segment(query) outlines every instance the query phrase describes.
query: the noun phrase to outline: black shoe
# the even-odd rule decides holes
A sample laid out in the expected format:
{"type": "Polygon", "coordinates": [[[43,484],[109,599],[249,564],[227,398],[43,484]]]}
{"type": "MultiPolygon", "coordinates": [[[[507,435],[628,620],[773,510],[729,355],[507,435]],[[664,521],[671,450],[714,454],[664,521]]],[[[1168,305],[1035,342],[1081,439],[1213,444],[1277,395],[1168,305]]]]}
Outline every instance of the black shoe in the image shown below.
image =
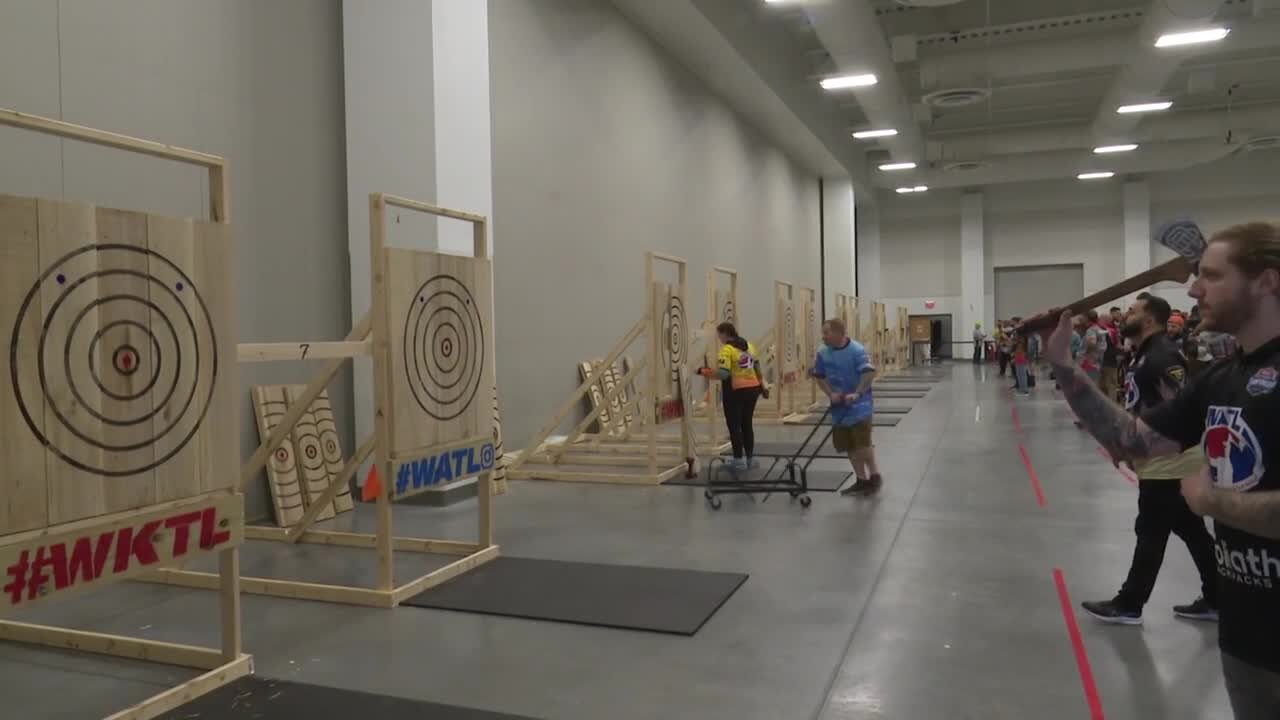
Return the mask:
{"type": "Polygon", "coordinates": [[[839,494],[843,496],[861,495],[866,494],[869,485],[869,481],[858,477],[853,485],[851,485],[841,490],[839,494]]]}
{"type": "Polygon", "coordinates": [[[1174,614],[1178,617],[1186,619],[1197,620],[1211,622],[1217,622],[1219,618],[1217,609],[1202,597],[1199,597],[1192,603],[1185,605],[1178,605],[1173,607],[1174,614]]]}
{"type": "Polygon", "coordinates": [[[1086,601],[1081,603],[1084,610],[1097,619],[1106,623],[1128,625],[1142,625],[1143,621],[1141,610],[1131,610],[1120,606],[1113,601],[1086,601]]]}

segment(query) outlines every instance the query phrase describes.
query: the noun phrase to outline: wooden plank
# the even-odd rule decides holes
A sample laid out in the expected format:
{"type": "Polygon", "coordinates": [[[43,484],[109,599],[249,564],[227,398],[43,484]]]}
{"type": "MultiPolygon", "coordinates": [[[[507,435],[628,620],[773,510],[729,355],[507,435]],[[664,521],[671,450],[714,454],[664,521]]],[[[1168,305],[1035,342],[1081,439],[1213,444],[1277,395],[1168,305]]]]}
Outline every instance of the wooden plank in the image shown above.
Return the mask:
{"type": "Polygon", "coordinates": [[[230,683],[253,672],[253,663],[252,656],[245,655],[227,664],[179,685],[118,713],[109,716],[104,720],[150,720],[180,707],[214,690],[230,683]]]}
{"type": "Polygon", "coordinates": [[[387,276],[386,328],[390,338],[388,374],[392,454],[450,444],[463,438],[492,434],[492,408],[488,397],[494,382],[494,347],[491,300],[492,268],[490,260],[392,248],[385,249],[387,276]]]}
{"type": "Polygon", "coordinates": [[[184,148],[100,130],[40,116],[0,108],[0,125],[24,128],[60,137],[69,138],[100,145],[173,160],[209,168],[215,168],[224,165],[223,159],[217,156],[184,148]]]}
{"type": "Polygon", "coordinates": [[[98,299],[102,253],[84,250],[96,241],[95,211],[89,205],[42,199],[38,201],[41,270],[49,274],[39,286],[44,317],[41,337],[32,339],[36,344],[31,372],[39,374],[39,386],[45,397],[46,472],[49,486],[49,523],[60,524],[105,513],[105,472],[109,452],[102,443],[104,422],[90,411],[100,406],[102,393],[88,376],[71,377],[64,362],[66,342],[80,332],[92,337],[96,331],[97,317],[77,321],[78,312],[98,299]]]}
{"type": "MultiPolygon", "coordinates": [[[[297,523],[306,510],[302,490],[302,477],[296,453],[296,447],[290,432],[285,440],[272,454],[266,468],[270,495],[272,500],[277,525],[284,527],[297,523]]],[[[251,391],[255,418],[260,438],[269,438],[289,410],[283,386],[254,386],[251,391]]]]}
{"type": "Polygon", "coordinates": [[[426,590],[439,585],[463,574],[497,558],[499,554],[499,546],[491,545],[484,549],[466,557],[444,566],[395,589],[392,595],[393,606],[397,606],[402,602],[415,596],[426,590]]]}
{"type": "Polygon", "coordinates": [[[115,635],[4,620],[0,622],[0,640],[72,651],[83,652],[206,670],[217,668],[224,664],[221,652],[216,649],[115,635]]]}
{"type": "Polygon", "coordinates": [[[598,433],[614,433],[611,410],[604,402],[603,377],[603,370],[598,359],[590,361],[582,362],[578,365],[581,376],[584,382],[589,378],[596,377],[600,380],[590,386],[588,396],[592,409],[598,411],[596,428],[598,433]]]}
{"type": "MultiPolygon", "coordinates": [[[[390,608],[390,591],[356,587],[310,583],[298,581],[251,577],[241,577],[241,593],[300,600],[309,600],[367,607],[390,608]]],[[[208,590],[217,590],[220,582],[219,574],[166,568],[157,570],[137,578],[141,582],[208,590]]]]}
{"type": "MultiPolygon", "coordinates": [[[[294,428],[293,437],[302,481],[301,486],[304,503],[308,507],[321,499],[330,484],[330,474],[315,417],[310,407],[300,417],[294,428]]],[[[285,387],[285,399],[292,406],[305,391],[305,386],[294,385],[285,387]]],[[[318,518],[322,520],[334,517],[335,513],[331,502],[323,503],[318,518]]]]}
{"type": "Polygon", "coordinates": [[[216,493],[187,500],[175,506],[167,504],[106,516],[97,522],[65,528],[53,527],[41,534],[16,540],[7,539],[0,547],[0,567],[8,568],[8,585],[0,600],[0,615],[54,598],[60,598],[139,575],[153,569],[182,562],[238,545],[243,541],[243,496],[224,493],[216,493]]]}
{"type": "MultiPolygon", "coordinates": [[[[377,538],[374,533],[356,533],[322,530],[307,530],[296,541],[290,537],[290,530],[286,529],[252,525],[245,528],[245,539],[287,542],[360,548],[376,548],[377,538]]],[[[467,555],[482,547],[470,542],[403,537],[394,537],[392,544],[395,551],[448,555],[467,555]]]]}
{"type": "MultiPolygon", "coordinates": [[[[606,484],[626,484],[652,486],[660,484],[666,480],[660,478],[672,469],[661,470],[657,473],[616,473],[556,470],[543,470],[536,468],[523,467],[512,475],[519,479],[528,479],[606,484]]],[[[685,467],[683,462],[673,470],[680,473],[685,467]]],[[[675,476],[671,473],[666,479],[675,476]]]]}
{"type": "Polygon", "coordinates": [[[495,467],[492,477],[493,495],[504,495],[509,489],[506,480],[506,470],[508,459],[504,451],[501,416],[499,404],[496,382],[492,390],[495,460],[495,467]]]}
{"type": "Polygon", "coordinates": [[[47,472],[45,449],[40,439],[44,432],[44,401],[36,370],[38,341],[43,315],[41,292],[31,293],[25,310],[22,306],[39,275],[38,215],[36,200],[0,195],[0,337],[6,341],[5,351],[0,353],[0,428],[0,461],[5,469],[0,475],[0,536],[49,524],[47,472]],[[16,363],[18,383],[14,385],[11,358],[16,363]],[[15,338],[15,327],[21,330],[15,338]]]}
{"type": "Polygon", "coordinates": [[[85,304],[85,320],[96,314],[95,322],[81,323],[64,350],[70,378],[88,381],[82,409],[101,416],[101,441],[104,446],[122,449],[104,454],[103,467],[113,473],[127,473],[104,482],[104,512],[112,513],[156,503],[158,495],[153,419],[160,411],[153,399],[169,387],[158,382],[165,359],[173,362],[172,334],[164,324],[153,325],[152,294],[161,290],[151,288],[146,214],[99,208],[96,212],[97,241],[103,245],[119,245],[126,249],[99,251],[98,294],[96,312],[85,304]]]}
{"type": "MultiPolygon", "coordinates": [[[[386,205],[410,209],[441,217],[481,224],[486,223],[486,218],[482,215],[447,208],[399,196],[388,194],[379,194],[386,205]]],[[[475,254],[479,257],[483,254],[477,250],[475,254]]]]}
{"type": "MultiPolygon", "coordinates": [[[[200,470],[200,488],[202,492],[237,488],[236,472],[241,454],[240,442],[241,390],[236,352],[238,302],[235,281],[235,242],[231,226],[216,222],[195,222],[194,227],[196,273],[193,277],[214,324],[216,341],[212,342],[217,361],[216,376],[212,381],[208,410],[199,428],[200,470]]],[[[206,392],[202,384],[199,392],[206,392]]],[[[201,346],[206,339],[201,335],[201,346]]]]}
{"type": "Polygon", "coordinates": [[[242,343],[237,346],[237,360],[242,363],[256,362],[295,361],[361,357],[371,354],[371,343],[366,340],[347,342],[270,343],[242,343]]]}
{"type": "Polygon", "coordinates": [[[384,195],[372,192],[369,197],[371,297],[371,305],[368,315],[371,319],[370,329],[374,345],[373,352],[374,468],[383,479],[376,498],[377,570],[377,589],[388,594],[394,587],[394,560],[392,548],[393,524],[391,493],[393,486],[394,413],[391,396],[394,381],[392,374],[392,338],[389,312],[388,265],[389,256],[385,247],[385,228],[386,204],[384,195]]]}
{"type": "MultiPolygon", "coordinates": [[[[346,464],[329,395],[326,389],[317,396],[311,407],[319,433],[321,443],[331,482],[343,474],[346,464]]],[[[351,494],[348,475],[347,481],[339,482],[335,493],[331,499],[334,510],[338,513],[353,510],[354,504],[351,494]]],[[[297,402],[300,396],[294,393],[290,401],[297,402]]],[[[352,476],[356,469],[351,469],[352,476]]]]}
{"type": "MultiPolygon", "coordinates": [[[[555,458],[545,453],[539,453],[530,459],[530,463],[578,465],[615,466],[624,466],[647,467],[649,460],[647,454],[626,455],[616,454],[600,455],[572,453],[567,453],[559,458],[558,463],[555,458]]],[[[657,459],[659,465],[666,465],[683,462],[684,458],[680,457],[678,453],[664,454],[660,452],[657,459]]]]}
{"type": "Polygon", "coordinates": [[[242,655],[243,645],[240,588],[240,560],[238,547],[231,547],[219,553],[220,596],[219,603],[221,646],[221,655],[225,661],[231,661],[242,655]]]}

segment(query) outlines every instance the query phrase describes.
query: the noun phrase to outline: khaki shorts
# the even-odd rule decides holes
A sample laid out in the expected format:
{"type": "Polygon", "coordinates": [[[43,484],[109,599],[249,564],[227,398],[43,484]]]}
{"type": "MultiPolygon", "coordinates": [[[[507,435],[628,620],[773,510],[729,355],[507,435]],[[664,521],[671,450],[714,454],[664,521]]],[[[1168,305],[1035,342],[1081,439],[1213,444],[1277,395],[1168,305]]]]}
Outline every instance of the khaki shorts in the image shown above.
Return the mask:
{"type": "Polygon", "coordinates": [[[851,426],[834,426],[832,434],[832,442],[835,449],[842,452],[846,452],[872,447],[872,423],[870,419],[851,426]]]}

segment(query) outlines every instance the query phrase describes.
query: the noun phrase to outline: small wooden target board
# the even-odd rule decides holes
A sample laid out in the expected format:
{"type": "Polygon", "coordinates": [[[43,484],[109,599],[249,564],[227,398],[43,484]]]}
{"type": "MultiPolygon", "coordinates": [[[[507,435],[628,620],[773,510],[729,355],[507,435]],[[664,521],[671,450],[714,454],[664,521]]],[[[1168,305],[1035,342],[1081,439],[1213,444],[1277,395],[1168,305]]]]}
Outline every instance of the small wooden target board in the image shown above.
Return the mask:
{"type": "Polygon", "coordinates": [[[233,316],[232,236],[226,224],[176,219],[53,200],[0,196],[0,337],[7,341],[7,352],[0,353],[0,457],[7,471],[0,476],[0,535],[140,508],[234,486],[239,453],[235,394],[237,387],[233,316]]]}
{"type": "MultiPolygon", "coordinates": [[[[387,258],[388,394],[391,421],[389,429],[391,459],[400,462],[428,458],[432,466],[429,473],[415,467],[412,476],[420,478],[418,485],[437,485],[492,470],[496,460],[493,399],[495,346],[492,331],[492,263],[487,259],[387,247],[387,258]]],[[[394,495],[399,496],[415,488],[398,481],[394,495]]]]}
{"type": "Polygon", "coordinates": [[[778,376],[780,384],[793,384],[800,378],[800,350],[797,324],[802,321],[795,300],[790,297],[780,297],[778,301],[777,352],[776,356],[780,371],[778,376]]]}

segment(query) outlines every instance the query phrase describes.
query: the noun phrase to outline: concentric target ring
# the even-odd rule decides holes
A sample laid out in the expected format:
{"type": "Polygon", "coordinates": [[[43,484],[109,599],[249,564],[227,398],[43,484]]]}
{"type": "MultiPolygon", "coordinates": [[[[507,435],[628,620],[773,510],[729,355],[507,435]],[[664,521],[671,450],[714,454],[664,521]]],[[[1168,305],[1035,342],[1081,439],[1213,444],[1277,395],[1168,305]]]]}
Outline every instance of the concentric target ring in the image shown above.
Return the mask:
{"type": "Polygon", "coordinates": [[[153,250],[128,244],[102,243],[82,246],[53,261],[35,281],[19,306],[10,340],[10,377],[19,409],[30,431],[44,446],[69,465],[99,476],[118,477],[133,475],[159,467],[180,452],[199,430],[217,389],[217,337],[212,317],[196,286],[180,267],[153,250]],[[86,320],[93,311],[107,314],[131,310],[150,319],[149,325],[135,320],[115,320],[98,329],[86,320]],[[128,380],[141,370],[146,381],[140,388],[124,393],[112,391],[103,380],[103,372],[128,380]],[[135,442],[111,442],[103,439],[103,427],[137,427],[135,442]],[[139,286],[146,290],[98,295],[98,283],[139,286]],[[75,375],[91,378],[95,387],[87,398],[75,375]],[[117,338],[130,328],[144,340],[140,344],[117,338]],[[171,367],[172,377],[166,382],[161,368],[171,367]],[[154,455],[135,452],[159,445],[154,455]],[[38,323],[28,319],[29,313],[40,313],[38,323]],[[63,412],[68,404],[76,408],[76,413],[63,412]],[[105,355],[109,359],[103,364],[94,359],[105,355]],[[74,348],[87,348],[87,354],[76,353],[74,348]]]}
{"type": "Polygon", "coordinates": [[[663,331],[668,347],[663,359],[664,367],[669,368],[673,380],[678,381],[678,369],[683,366],[687,352],[688,339],[686,335],[683,304],[681,299],[676,296],[670,296],[663,322],[663,331]]]}
{"type": "Polygon", "coordinates": [[[484,319],[470,290],[456,278],[446,275],[436,275],[425,282],[416,292],[405,321],[403,348],[406,377],[415,401],[426,414],[440,422],[461,416],[470,408],[479,387],[486,358],[484,319]]]}
{"type": "Polygon", "coordinates": [[[796,347],[795,346],[795,320],[793,310],[789,305],[784,312],[784,336],[786,348],[785,361],[789,364],[795,360],[796,347]]]}
{"type": "Polygon", "coordinates": [[[722,312],[722,321],[733,323],[736,319],[736,315],[733,300],[726,300],[723,305],[722,312]]]}

